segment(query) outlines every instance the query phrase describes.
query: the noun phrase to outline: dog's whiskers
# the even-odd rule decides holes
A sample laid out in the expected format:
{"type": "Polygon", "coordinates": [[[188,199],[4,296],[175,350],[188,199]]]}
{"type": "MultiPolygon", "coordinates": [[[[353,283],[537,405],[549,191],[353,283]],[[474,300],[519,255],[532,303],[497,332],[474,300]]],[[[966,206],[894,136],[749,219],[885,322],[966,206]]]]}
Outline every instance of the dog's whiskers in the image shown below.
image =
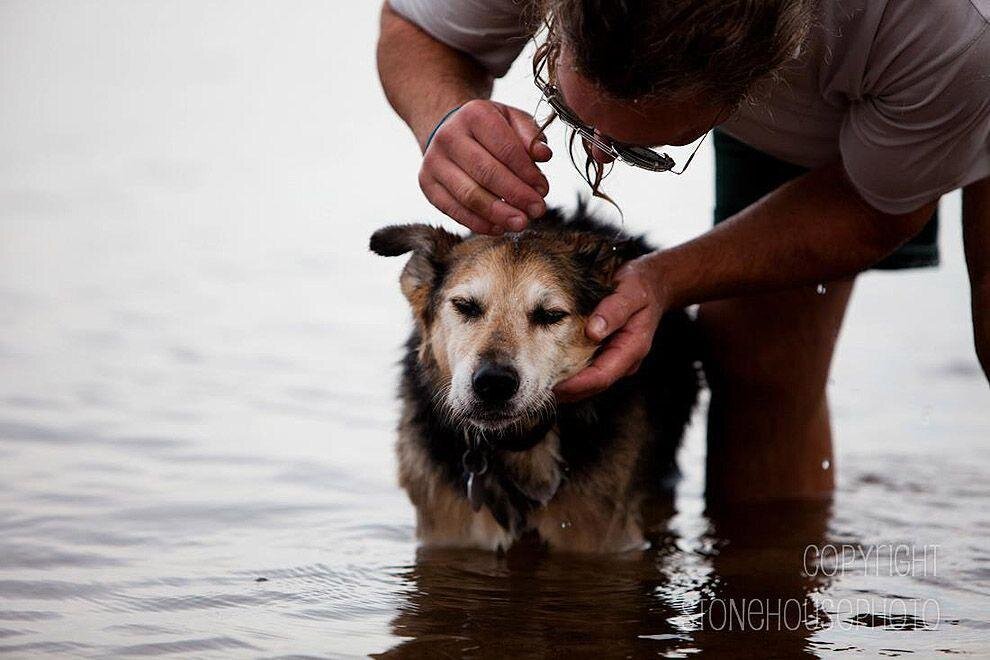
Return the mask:
{"type": "Polygon", "coordinates": [[[440,417],[441,423],[458,431],[466,430],[468,421],[464,412],[450,405],[448,398],[452,388],[452,382],[446,382],[439,387],[434,393],[432,397],[432,402],[434,410],[440,417]]]}

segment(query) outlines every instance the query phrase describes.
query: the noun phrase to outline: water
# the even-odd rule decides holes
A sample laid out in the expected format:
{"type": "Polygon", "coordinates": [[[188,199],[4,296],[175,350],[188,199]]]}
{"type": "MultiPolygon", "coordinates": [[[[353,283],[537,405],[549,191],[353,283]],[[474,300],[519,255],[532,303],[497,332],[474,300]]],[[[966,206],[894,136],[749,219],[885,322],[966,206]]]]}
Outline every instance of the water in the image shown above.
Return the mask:
{"type": "MultiPolygon", "coordinates": [[[[14,656],[320,656],[601,652],[610,655],[918,655],[990,653],[989,451],[990,396],[972,355],[956,195],[945,201],[944,268],[926,273],[868,275],[858,284],[830,383],[837,438],[838,492],[833,505],[706,512],[702,500],[703,440],[699,419],[681,456],[686,477],[669,513],[653,531],[650,552],[621,559],[417,550],[411,508],[394,483],[395,363],[409,319],[395,281],[401,264],[365,252],[370,231],[388,222],[436,218],[417,192],[415,146],[385,107],[372,71],[376,10],[358,3],[22,2],[0,4],[0,481],[0,650],[14,656]],[[731,629],[718,607],[744,604],[758,625],[731,629]],[[753,608],[779,602],[790,608],[779,624],[753,608]],[[807,557],[809,544],[825,551],[821,564],[807,557]],[[827,548],[850,548],[839,563],[827,548]]],[[[619,170],[607,184],[622,205],[628,226],[669,243],[702,231],[711,205],[710,151],[703,149],[690,174],[676,180],[619,170]]],[[[549,171],[555,203],[570,204],[579,185],[554,135],[557,156],[549,171]]],[[[524,67],[516,67],[498,93],[523,107],[536,105],[524,67]]]]}

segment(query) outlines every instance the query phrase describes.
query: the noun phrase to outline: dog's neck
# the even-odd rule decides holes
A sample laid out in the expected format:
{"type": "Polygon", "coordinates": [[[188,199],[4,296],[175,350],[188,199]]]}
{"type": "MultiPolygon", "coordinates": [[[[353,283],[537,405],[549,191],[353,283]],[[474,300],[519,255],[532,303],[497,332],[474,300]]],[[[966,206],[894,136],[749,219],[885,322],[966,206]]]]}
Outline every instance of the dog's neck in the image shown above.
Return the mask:
{"type": "Polygon", "coordinates": [[[544,439],[553,426],[555,420],[551,418],[543,418],[530,426],[521,428],[514,426],[510,428],[490,430],[473,427],[469,427],[465,434],[468,440],[488,443],[492,449],[513,452],[520,452],[530,450],[544,439]]]}
{"type": "Polygon", "coordinates": [[[567,469],[561,456],[559,439],[552,419],[536,425],[527,431],[499,435],[465,432],[462,463],[465,494],[475,512],[486,506],[500,525],[512,534],[519,534],[526,529],[528,514],[553,498],[563,481],[567,469]]]}

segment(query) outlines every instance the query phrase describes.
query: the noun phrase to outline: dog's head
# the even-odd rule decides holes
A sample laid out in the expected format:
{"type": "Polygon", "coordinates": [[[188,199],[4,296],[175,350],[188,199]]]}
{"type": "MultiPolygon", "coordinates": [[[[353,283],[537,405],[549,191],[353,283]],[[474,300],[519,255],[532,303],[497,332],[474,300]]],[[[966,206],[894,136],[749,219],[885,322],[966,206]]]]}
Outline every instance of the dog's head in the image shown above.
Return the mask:
{"type": "Polygon", "coordinates": [[[603,236],[586,232],[538,229],[504,237],[471,236],[464,239],[441,228],[416,224],[385,227],[372,235],[370,249],[383,256],[396,256],[412,252],[400,278],[401,288],[412,307],[421,338],[419,361],[432,370],[442,404],[454,420],[485,429],[501,429],[516,425],[523,429],[553,410],[553,386],[586,366],[597,347],[584,333],[585,319],[611,288],[612,275],[622,262],[634,256],[634,241],[612,241],[603,236]]]}

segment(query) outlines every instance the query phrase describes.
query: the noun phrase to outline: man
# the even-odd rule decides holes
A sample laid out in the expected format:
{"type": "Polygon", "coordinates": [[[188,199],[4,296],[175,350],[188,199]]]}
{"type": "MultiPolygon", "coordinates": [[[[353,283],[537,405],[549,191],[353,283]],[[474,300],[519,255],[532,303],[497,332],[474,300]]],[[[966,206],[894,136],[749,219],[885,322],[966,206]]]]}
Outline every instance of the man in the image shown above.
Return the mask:
{"type": "MultiPolygon", "coordinates": [[[[856,274],[869,267],[904,268],[937,264],[937,201],[946,192],[964,187],[963,217],[977,354],[990,377],[990,0],[629,0],[545,0],[524,6],[513,0],[392,0],[383,7],[378,69],[386,94],[425,152],[419,180],[425,195],[438,209],[476,232],[518,231],[543,211],[548,184],[536,165],[552,157],[530,115],[489,100],[493,78],[503,74],[533,31],[533,19],[546,19],[548,41],[538,51],[548,76],[542,87],[563,121],[580,131],[590,155],[600,164],[615,157],[635,163],[644,146],[691,143],[716,124],[717,227],[688,243],[643,257],[620,272],[615,293],[602,302],[588,323],[588,336],[608,343],[592,365],[557,388],[558,397],[566,401],[598,392],[635,368],[647,349],[663,309],[697,303],[709,344],[705,370],[711,387],[708,477],[709,493],[732,500],[824,496],[832,491],[831,434],[825,388],[832,354],[856,274]]],[[[670,166],[653,154],[654,170],[670,166]]]]}

